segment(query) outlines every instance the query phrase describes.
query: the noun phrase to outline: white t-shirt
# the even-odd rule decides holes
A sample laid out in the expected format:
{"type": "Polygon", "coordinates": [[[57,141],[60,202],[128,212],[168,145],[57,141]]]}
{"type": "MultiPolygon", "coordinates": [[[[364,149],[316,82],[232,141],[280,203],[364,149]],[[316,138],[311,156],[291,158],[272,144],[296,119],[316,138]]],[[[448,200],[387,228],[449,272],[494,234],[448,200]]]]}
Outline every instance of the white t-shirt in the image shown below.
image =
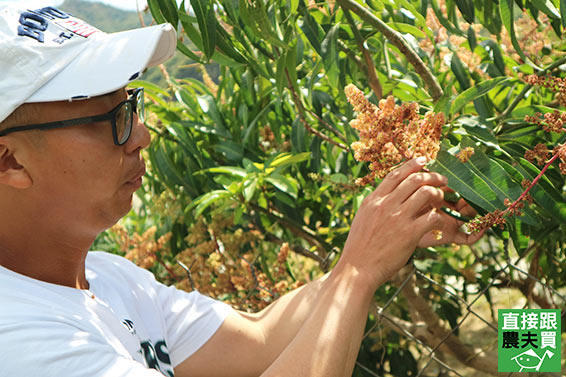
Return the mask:
{"type": "Polygon", "coordinates": [[[90,290],[81,290],[39,281],[14,272],[0,266],[0,376],[38,377],[144,377],[173,376],[173,368],[190,356],[209,340],[232,310],[229,306],[194,292],[189,293],[165,286],[156,281],[151,273],[118,256],[101,252],[89,252],[86,261],[86,276],[90,286],[90,290]]]}

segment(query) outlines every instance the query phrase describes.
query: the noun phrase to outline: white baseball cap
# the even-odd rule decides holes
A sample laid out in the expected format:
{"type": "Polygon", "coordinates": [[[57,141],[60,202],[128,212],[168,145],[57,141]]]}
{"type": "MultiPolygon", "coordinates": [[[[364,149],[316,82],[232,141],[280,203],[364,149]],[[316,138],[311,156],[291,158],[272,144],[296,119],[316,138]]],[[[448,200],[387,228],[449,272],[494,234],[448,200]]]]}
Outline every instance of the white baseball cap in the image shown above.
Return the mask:
{"type": "Polygon", "coordinates": [[[65,12],[53,7],[31,10],[11,5],[0,5],[0,122],[7,118],[17,107],[24,103],[85,99],[109,93],[126,86],[129,82],[138,78],[147,67],[160,64],[174,55],[177,43],[176,32],[170,24],[165,24],[108,34],[65,12]]]}

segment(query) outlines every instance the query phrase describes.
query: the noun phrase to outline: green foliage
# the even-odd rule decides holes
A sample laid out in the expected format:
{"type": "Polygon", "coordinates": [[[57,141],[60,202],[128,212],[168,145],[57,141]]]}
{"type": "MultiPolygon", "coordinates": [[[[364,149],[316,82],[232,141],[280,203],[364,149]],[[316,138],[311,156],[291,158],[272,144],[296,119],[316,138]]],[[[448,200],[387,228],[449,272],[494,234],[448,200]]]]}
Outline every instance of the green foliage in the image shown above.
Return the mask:
{"type": "MultiPolygon", "coordinates": [[[[355,117],[342,89],[351,82],[366,92],[373,103],[390,94],[400,101],[418,101],[422,114],[428,111],[444,112],[447,119],[441,151],[429,168],[447,176],[452,187],[482,214],[504,208],[506,199],[514,200],[521,196],[523,179],[533,180],[542,170],[524,158],[525,151],[542,142],[554,148],[566,138],[552,135],[524,120],[525,115],[553,111],[561,105],[550,90],[531,86],[521,79],[523,74],[564,76],[564,44],[560,38],[565,6],[563,1],[380,0],[324,2],[247,0],[185,1],[178,8],[174,0],[149,0],[150,9],[157,22],[173,22],[181,37],[193,44],[179,44],[179,52],[203,65],[212,61],[220,65],[218,84],[174,77],[165,90],[144,82],[154,140],[148,151],[150,175],[140,196],[143,202],[128,224],[138,232],[157,224],[159,235],[172,232],[170,249],[161,255],[165,265],[173,265],[187,247],[188,230],[201,218],[213,223],[215,213],[229,214],[236,229],[259,231],[264,235],[254,267],[269,272],[261,258],[274,259],[282,242],[288,242],[292,250],[315,261],[322,272],[328,269],[340,253],[356,210],[370,189],[354,186],[354,180],[369,173],[367,166],[356,161],[350,146],[358,137],[348,122],[355,117]],[[467,163],[461,162],[455,155],[468,146],[476,151],[467,163]],[[173,194],[165,206],[175,211],[164,210],[162,198],[165,191],[173,194]]],[[[564,250],[566,207],[563,187],[566,183],[557,166],[552,166],[530,193],[533,201],[520,217],[510,218],[505,230],[493,229],[478,249],[442,247],[416,253],[415,267],[443,285],[451,285],[462,300],[488,286],[501,264],[518,255],[536,268],[536,275],[558,291],[566,286],[564,250]]],[[[379,341],[373,335],[365,339],[359,357],[377,373],[404,376],[417,372],[417,353],[390,330],[379,341]]],[[[436,313],[453,328],[463,314],[463,303],[432,285],[420,287],[429,294],[436,313]]],[[[394,293],[387,287],[377,293],[378,302],[384,302],[394,293]]],[[[409,321],[407,308],[399,306],[397,316],[409,321]]],[[[166,281],[168,272],[155,265],[154,270],[166,281]]],[[[493,312],[492,289],[484,293],[493,312]]],[[[378,320],[370,316],[369,327],[378,320]]],[[[356,375],[369,375],[357,368],[356,375]]],[[[320,272],[312,266],[312,277],[320,272]]]]}

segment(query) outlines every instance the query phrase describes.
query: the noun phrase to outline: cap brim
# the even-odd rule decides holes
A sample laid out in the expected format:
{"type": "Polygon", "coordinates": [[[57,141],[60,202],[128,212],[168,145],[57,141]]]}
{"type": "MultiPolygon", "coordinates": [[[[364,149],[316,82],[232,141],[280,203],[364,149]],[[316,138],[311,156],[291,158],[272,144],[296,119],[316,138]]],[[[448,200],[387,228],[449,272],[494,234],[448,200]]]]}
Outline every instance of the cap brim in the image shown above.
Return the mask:
{"type": "Polygon", "coordinates": [[[31,96],[25,102],[47,102],[89,98],[109,93],[124,87],[131,81],[135,79],[148,67],[162,63],[174,55],[177,42],[175,29],[169,24],[164,24],[116,33],[93,35],[91,45],[84,49],[73,61],[31,96]]]}

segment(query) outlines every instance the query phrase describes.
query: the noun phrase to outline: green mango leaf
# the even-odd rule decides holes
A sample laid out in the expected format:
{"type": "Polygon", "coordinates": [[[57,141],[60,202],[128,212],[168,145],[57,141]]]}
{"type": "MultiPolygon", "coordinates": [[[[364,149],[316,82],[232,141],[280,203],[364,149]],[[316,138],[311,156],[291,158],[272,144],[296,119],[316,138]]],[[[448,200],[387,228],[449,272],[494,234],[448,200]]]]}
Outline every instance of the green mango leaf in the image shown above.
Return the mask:
{"type": "Polygon", "coordinates": [[[458,118],[455,122],[457,124],[461,124],[465,130],[467,134],[474,137],[479,141],[485,145],[499,150],[498,141],[493,132],[493,126],[480,117],[476,116],[463,116],[458,118]]]}
{"type": "Polygon", "coordinates": [[[465,33],[456,26],[449,20],[445,17],[443,13],[438,4],[437,0],[430,0],[430,4],[437,18],[441,24],[443,26],[452,34],[458,35],[461,36],[465,36],[465,33]]]}
{"type": "Polygon", "coordinates": [[[477,40],[475,32],[473,28],[471,27],[469,27],[467,33],[467,38],[470,49],[470,51],[474,51],[477,45],[477,40]]]}
{"type": "Polygon", "coordinates": [[[208,60],[212,58],[216,44],[216,19],[213,4],[207,0],[190,0],[193,9],[198,22],[200,34],[203,42],[203,51],[208,60]]]}
{"type": "Polygon", "coordinates": [[[412,25],[404,23],[398,22],[388,22],[387,24],[390,28],[399,32],[404,33],[410,34],[417,38],[426,38],[426,34],[420,29],[412,25]]]}
{"type": "MultiPolygon", "coordinates": [[[[514,181],[504,168],[499,165],[496,161],[492,160],[469,138],[466,137],[462,139],[461,148],[471,147],[475,150],[473,155],[465,164],[473,170],[491,189],[498,197],[497,207],[501,208],[505,208],[504,202],[505,198],[514,201],[523,193],[523,189],[520,184],[514,181]]],[[[527,208],[520,219],[530,225],[536,226],[540,224],[533,212],[527,208]]]]}
{"type": "Polygon", "coordinates": [[[233,166],[220,166],[218,167],[214,167],[201,170],[195,173],[196,174],[206,173],[206,172],[222,174],[227,174],[235,177],[239,177],[243,178],[247,176],[247,174],[246,170],[239,167],[233,166]]]}
{"type": "Polygon", "coordinates": [[[253,198],[257,188],[258,184],[257,178],[255,179],[251,179],[247,180],[244,184],[243,193],[244,198],[246,202],[250,202],[253,198]]]}
{"type": "Polygon", "coordinates": [[[455,0],[455,2],[462,15],[466,21],[470,24],[473,24],[475,20],[474,5],[474,4],[473,0],[455,0]]]}
{"type": "Polygon", "coordinates": [[[157,0],[161,12],[167,21],[168,22],[173,25],[176,30],[178,25],[179,19],[177,9],[177,5],[175,0],[157,0]]]}
{"type": "Polygon", "coordinates": [[[214,52],[212,56],[211,61],[218,63],[220,66],[224,66],[234,68],[239,68],[243,66],[243,64],[238,62],[230,57],[222,53],[218,47],[214,52]]]}
{"type": "MultiPolygon", "coordinates": [[[[566,200],[559,189],[555,187],[555,186],[544,174],[530,192],[535,202],[546,210],[553,216],[555,220],[562,223],[566,221],[566,207],[564,203],[566,200]]],[[[521,157],[518,164],[514,166],[526,179],[533,180],[540,173],[540,169],[528,161],[521,157]]]]}
{"type": "Polygon", "coordinates": [[[191,134],[182,122],[174,122],[166,127],[169,133],[175,137],[184,147],[182,151],[188,155],[189,160],[195,161],[199,168],[205,165],[204,158],[200,150],[197,146],[195,141],[191,134]]]}
{"type": "MultiPolygon", "coordinates": [[[[186,13],[180,10],[179,16],[184,32],[198,49],[203,52],[203,44],[201,35],[197,29],[193,24],[199,24],[195,17],[193,17],[186,13]]],[[[198,58],[197,60],[199,61],[202,59],[198,58]]]]}
{"type": "Polygon", "coordinates": [[[203,96],[197,96],[197,100],[203,112],[209,116],[213,121],[215,126],[226,130],[226,126],[225,125],[222,117],[216,105],[216,103],[213,97],[209,95],[205,95],[203,96]]]}
{"type": "Polygon", "coordinates": [[[153,17],[158,24],[162,24],[167,22],[166,18],[164,17],[162,12],[160,8],[160,5],[158,0],[148,0],[147,3],[148,3],[148,7],[153,17]]]}
{"type": "Polygon", "coordinates": [[[292,14],[296,13],[299,5],[299,0],[290,0],[289,3],[290,13],[292,14]]]}
{"type": "Polygon", "coordinates": [[[191,179],[190,175],[184,175],[176,165],[166,147],[167,143],[165,141],[162,145],[150,150],[152,165],[156,167],[159,174],[167,184],[170,187],[181,186],[185,187],[190,195],[191,195],[197,192],[190,183],[191,179]]]}
{"type": "Polygon", "coordinates": [[[491,212],[501,207],[498,205],[502,204],[489,185],[480,177],[476,173],[470,166],[462,162],[446,150],[444,144],[437,156],[436,160],[429,165],[430,170],[440,173],[448,178],[448,186],[457,192],[471,204],[485,212],[491,212]]]}
{"type": "Polygon", "coordinates": [[[553,3],[552,1],[548,0],[530,0],[530,1],[535,7],[548,16],[552,19],[559,19],[561,18],[561,14],[560,12],[553,3]]]}
{"type": "Polygon", "coordinates": [[[232,193],[228,191],[224,190],[214,190],[198,197],[191,203],[189,207],[190,209],[194,208],[195,210],[194,217],[197,218],[211,205],[218,201],[223,199],[227,199],[232,197],[232,193]]]}
{"type": "Polygon", "coordinates": [[[242,224],[244,211],[245,211],[245,207],[242,205],[238,205],[234,211],[234,217],[233,221],[235,225],[239,225],[242,224]]]}
{"type": "Polygon", "coordinates": [[[233,162],[239,161],[243,158],[244,150],[243,146],[234,142],[230,141],[224,141],[214,146],[214,150],[222,154],[229,160],[233,162]]]}
{"type": "Polygon", "coordinates": [[[157,85],[151,82],[143,80],[136,80],[131,82],[128,86],[134,88],[139,87],[143,87],[146,95],[151,94],[149,95],[158,96],[162,96],[166,98],[170,98],[170,96],[169,92],[157,85]]]}
{"type": "Polygon", "coordinates": [[[275,173],[274,173],[265,178],[265,180],[274,186],[281,191],[287,194],[296,200],[298,196],[298,183],[294,178],[288,177],[275,173]]]}
{"type": "MultiPolygon", "coordinates": [[[[278,207],[280,204],[284,204],[286,206],[291,209],[296,208],[297,202],[296,204],[296,199],[295,199],[288,195],[280,191],[275,191],[275,202],[278,207]]],[[[291,217],[291,213],[290,215],[288,211],[285,211],[286,207],[280,207],[281,213],[288,217],[291,217]]]]}
{"type": "Polygon", "coordinates": [[[281,168],[286,166],[290,164],[302,162],[308,160],[311,154],[310,152],[307,152],[294,155],[287,153],[282,153],[279,155],[269,164],[265,167],[272,167],[281,168]]]}
{"type": "MultiPolygon", "coordinates": [[[[244,146],[248,144],[250,136],[258,123],[260,119],[262,119],[265,115],[271,111],[273,106],[278,100],[277,98],[273,98],[268,104],[264,106],[249,124],[245,129],[242,140],[244,146]]],[[[264,98],[269,98],[270,92],[264,98]]]]}
{"type": "Polygon", "coordinates": [[[303,19],[300,28],[312,46],[319,55],[322,56],[322,51],[321,42],[324,37],[324,33],[320,26],[308,11],[305,6],[303,13],[303,19]]]}
{"type": "Polygon", "coordinates": [[[480,45],[484,47],[493,61],[495,70],[489,73],[493,77],[501,76],[505,76],[506,65],[499,45],[495,40],[488,39],[481,42],[480,45]]]}
{"type": "Polygon", "coordinates": [[[426,20],[425,16],[427,11],[421,12],[417,9],[413,3],[408,0],[399,0],[396,2],[404,8],[400,9],[405,9],[409,11],[413,17],[413,21],[416,27],[423,30],[428,34],[429,38],[433,39],[434,35],[432,31],[427,26],[426,20]]]}
{"type": "Polygon", "coordinates": [[[322,56],[327,77],[333,87],[338,87],[339,76],[340,70],[338,64],[338,53],[337,42],[338,32],[340,28],[340,24],[336,24],[329,30],[324,39],[321,45],[321,56],[322,56]]]}
{"type": "Polygon", "coordinates": [[[536,112],[545,113],[552,113],[557,110],[557,109],[546,106],[540,105],[530,105],[528,106],[517,107],[511,114],[511,118],[517,118],[522,120],[528,115],[533,116],[536,112]]]}
{"type": "Polygon", "coordinates": [[[456,53],[453,53],[451,59],[450,66],[456,78],[459,83],[462,90],[466,90],[470,88],[470,83],[469,70],[463,64],[456,53]]]}
{"type": "Polygon", "coordinates": [[[293,121],[291,133],[291,140],[292,150],[294,154],[305,152],[307,149],[306,136],[307,138],[307,132],[300,119],[298,117],[293,121]]]}
{"type": "Polygon", "coordinates": [[[311,152],[310,165],[311,170],[315,172],[320,172],[321,162],[321,149],[322,139],[317,137],[313,137],[311,140],[310,147],[311,152]]]}
{"type": "Polygon", "coordinates": [[[291,43],[286,55],[285,61],[285,65],[288,77],[287,83],[291,85],[294,89],[295,93],[301,93],[297,81],[298,81],[297,70],[297,43],[291,43]]]}
{"type": "MultiPolygon", "coordinates": [[[[512,165],[508,162],[500,158],[494,157],[493,159],[497,161],[499,165],[503,167],[507,172],[515,181],[519,183],[523,181],[526,177],[516,168],[517,162],[512,165]]],[[[537,200],[533,195],[534,191],[538,189],[536,187],[531,190],[530,194],[533,196],[534,201],[537,205],[536,210],[541,216],[547,218],[551,218],[552,214],[543,206],[544,204],[537,200]]],[[[538,190],[541,190],[543,187],[539,186],[538,190]]]]}
{"type": "Polygon", "coordinates": [[[510,37],[514,48],[521,58],[522,59],[534,68],[538,70],[542,70],[534,64],[524,53],[518,42],[515,32],[514,23],[514,0],[500,0],[499,3],[500,14],[502,22],[508,31],[510,37]]]}
{"type": "Polygon", "coordinates": [[[564,28],[566,28],[566,0],[560,0],[560,10],[562,26],[564,28]]]}
{"type": "Polygon", "coordinates": [[[217,21],[216,23],[216,43],[221,52],[232,59],[236,62],[242,64],[247,64],[248,62],[247,58],[242,55],[239,50],[234,47],[237,46],[242,49],[241,44],[231,38],[231,37],[217,21]]]}
{"type": "Polygon", "coordinates": [[[195,61],[196,62],[201,62],[201,59],[185,45],[182,41],[178,40],[177,43],[177,50],[179,51],[189,58],[195,61]]]}
{"type": "Polygon", "coordinates": [[[490,33],[498,36],[500,34],[502,25],[501,20],[498,4],[494,1],[474,1],[474,4],[476,12],[475,13],[480,22],[490,33]]]}
{"type": "Polygon", "coordinates": [[[451,106],[450,110],[450,114],[454,114],[460,111],[465,105],[474,100],[486,94],[498,85],[505,81],[510,79],[506,77],[498,77],[492,79],[486,80],[466,90],[458,95],[454,100],[451,106]]]}
{"type": "Polygon", "coordinates": [[[276,68],[276,86],[277,92],[281,95],[284,87],[287,82],[287,78],[286,73],[287,75],[286,64],[286,59],[287,51],[284,51],[278,58],[276,68]]]}

